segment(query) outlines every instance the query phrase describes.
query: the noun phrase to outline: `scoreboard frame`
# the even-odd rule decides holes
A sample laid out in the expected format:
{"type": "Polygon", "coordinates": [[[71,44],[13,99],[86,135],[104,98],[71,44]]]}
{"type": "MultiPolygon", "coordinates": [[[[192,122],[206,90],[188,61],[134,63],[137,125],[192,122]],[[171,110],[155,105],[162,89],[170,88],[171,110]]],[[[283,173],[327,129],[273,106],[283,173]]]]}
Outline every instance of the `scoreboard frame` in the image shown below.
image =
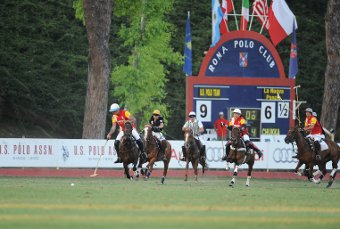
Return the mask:
{"type": "MultiPolygon", "coordinates": [[[[280,57],[277,51],[273,45],[267,38],[260,34],[253,31],[233,31],[225,35],[223,35],[218,43],[213,47],[209,49],[203,60],[198,77],[190,76],[186,78],[186,87],[187,107],[186,114],[193,110],[199,113],[196,106],[198,102],[202,104],[207,103],[210,107],[210,112],[214,115],[210,116],[217,118],[217,113],[222,110],[214,110],[214,104],[217,101],[225,103],[223,111],[227,111],[228,115],[226,118],[230,117],[230,108],[251,109],[260,109],[263,117],[266,114],[261,104],[267,105],[268,115],[274,107],[276,120],[270,121],[265,124],[268,128],[278,126],[277,123],[278,118],[286,118],[287,122],[279,124],[281,130],[280,134],[286,134],[289,128],[294,127],[293,110],[295,95],[295,79],[286,78],[283,65],[280,57]],[[271,77],[271,75],[255,76],[243,76],[231,75],[228,73],[216,76],[207,74],[214,63],[217,61],[213,59],[223,58],[217,55],[221,49],[228,49],[223,46],[224,45],[237,40],[246,42],[250,40],[259,43],[264,50],[270,54],[277,68],[278,75],[271,77]],[[237,103],[237,98],[231,99],[227,91],[231,91],[240,90],[239,98],[241,102],[237,103]],[[247,95],[250,101],[255,101],[250,104],[242,102],[247,95]],[[285,108],[284,112],[276,112],[276,106],[281,109],[285,108]],[[258,92],[247,93],[250,91],[254,91],[255,86],[258,92]],[[215,90],[218,88],[224,88],[220,90],[215,90]],[[245,90],[245,94],[241,93],[245,90]],[[260,95],[262,92],[262,98],[260,95]]],[[[197,116],[203,123],[206,128],[213,128],[214,119],[208,120],[202,120],[197,116]]],[[[262,133],[263,120],[261,120],[259,128],[262,133]]],[[[223,62],[217,64],[225,64],[223,62]]]]}

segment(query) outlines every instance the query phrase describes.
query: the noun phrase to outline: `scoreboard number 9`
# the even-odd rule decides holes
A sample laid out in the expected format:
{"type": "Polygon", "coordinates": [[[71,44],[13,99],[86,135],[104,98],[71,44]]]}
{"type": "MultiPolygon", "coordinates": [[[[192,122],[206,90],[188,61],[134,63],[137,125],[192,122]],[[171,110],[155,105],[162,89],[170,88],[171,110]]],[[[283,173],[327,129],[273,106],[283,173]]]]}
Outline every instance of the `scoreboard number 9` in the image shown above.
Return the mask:
{"type": "Polygon", "coordinates": [[[196,115],[197,119],[203,122],[211,122],[211,118],[212,114],[211,109],[211,100],[197,100],[196,103],[196,115]]]}

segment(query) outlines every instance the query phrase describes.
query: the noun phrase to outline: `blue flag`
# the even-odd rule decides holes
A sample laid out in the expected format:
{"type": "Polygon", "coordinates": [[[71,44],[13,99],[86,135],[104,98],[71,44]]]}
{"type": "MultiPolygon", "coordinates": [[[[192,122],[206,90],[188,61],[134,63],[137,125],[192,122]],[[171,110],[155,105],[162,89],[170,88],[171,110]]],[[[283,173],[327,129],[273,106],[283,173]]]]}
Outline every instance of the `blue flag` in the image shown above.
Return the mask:
{"type": "Polygon", "coordinates": [[[295,79],[295,77],[298,71],[298,67],[297,50],[296,34],[295,23],[295,19],[293,22],[293,32],[291,46],[290,54],[289,69],[289,78],[291,78],[295,79]]]}
{"type": "Polygon", "coordinates": [[[220,5],[219,0],[212,0],[212,42],[211,47],[213,47],[217,44],[220,39],[220,24],[222,20],[223,16],[223,14],[220,5]]]}
{"type": "Polygon", "coordinates": [[[186,25],[186,34],[185,38],[184,57],[184,62],[183,71],[187,76],[191,76],[192,74],[192,48],[191,41],[190,22],[190,14],[188,11],[188,15],[186,25]]]}

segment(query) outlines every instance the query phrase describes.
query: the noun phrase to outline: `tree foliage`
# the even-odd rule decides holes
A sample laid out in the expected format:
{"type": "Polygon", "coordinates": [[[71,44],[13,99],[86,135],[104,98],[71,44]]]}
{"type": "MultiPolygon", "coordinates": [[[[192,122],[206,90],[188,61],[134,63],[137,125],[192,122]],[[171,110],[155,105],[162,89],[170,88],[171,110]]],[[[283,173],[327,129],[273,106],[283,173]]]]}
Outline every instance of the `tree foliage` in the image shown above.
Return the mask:
{"type": "Polygon", "coordinates": [[[85,31],[82,25],[74,19],[74,12],[72,8],[72,1],[52,1],[44,2],[28,0],[4,0],[0,5],[1,18],[0,23],[1,30],[0,67],[0,91],[0,107],[1,123],[13,121],[20,131],[13,136],[29,135],[27,126],[39,126],[40,134],[34,136],[49,136],[53,133],[58,132],[63,136],[78,137],[82,129],[84,96],[86,89],[87,44],[85,31]]]}
{"type": "Polygon", "coordinates": [[[169,73],[167,66],[171,64],[180,64],[182,59],[181,55],[173,51],[173,49],[170,45],[171,33],[173,26],[165,20],[165,14],[172,9],[172,1],[163,1],[159,0],[149,1],[146,0],[133,2],[127,1],[116,1],[114,14],[118,17],[123,17],[127,20],[121,26],[119,33],[120,38],[124,40],[124,46],[127,47],[129,56],[126,64],[122,65],[116,65],[112,73],[112,81],[114,88],[113,94],[119,101],[123,101],[129,110],[133,113],[137,113],[142,123],[146,123],[151,115],[153,109],[158,109],[162,111],[163,116],[167,117],[167,105],[164,101],[166,94],[165,84],[169,73]]]}

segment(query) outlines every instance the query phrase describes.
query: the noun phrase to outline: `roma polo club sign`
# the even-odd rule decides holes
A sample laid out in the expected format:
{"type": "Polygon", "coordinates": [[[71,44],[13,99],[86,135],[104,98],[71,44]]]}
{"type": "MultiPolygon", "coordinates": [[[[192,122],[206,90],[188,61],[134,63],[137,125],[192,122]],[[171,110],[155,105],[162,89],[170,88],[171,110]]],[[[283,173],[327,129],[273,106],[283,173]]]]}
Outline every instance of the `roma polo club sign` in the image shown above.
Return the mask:
{"type": "Polygon", "coordinates": [[[220,40],[214,47],[209,49],[202,63],[198,77],[187,77],[187,112],[192,110],[196,112],[198,117],[203,123],[206,129],[213,129],[213,125],[220,111],[224,112],[227,119],[231,118],[233,108],[241,108],[243,116],[248,120],[248,125],[252,139],[260,139],[260,135],[281,135],[286,134],[289,127],[294,125],[293,116],[292,112],[294,108],[293,102],[295,97],[294,90],[295,80],[286,78],[283,66],[281,59],[272,43],[265,36],[253,31],[233,31],[223,35],[220,40]]]}

